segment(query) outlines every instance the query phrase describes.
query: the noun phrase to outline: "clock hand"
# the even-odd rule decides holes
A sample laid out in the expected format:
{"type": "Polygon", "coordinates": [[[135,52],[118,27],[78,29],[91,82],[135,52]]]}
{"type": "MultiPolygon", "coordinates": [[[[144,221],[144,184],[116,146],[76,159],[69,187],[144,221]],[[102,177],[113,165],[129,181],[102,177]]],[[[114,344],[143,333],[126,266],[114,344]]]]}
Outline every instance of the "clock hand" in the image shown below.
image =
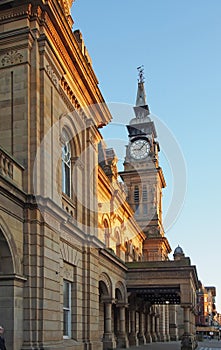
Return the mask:
{"type": "Polygon", "coordinates": [[[141,147],[141,148],[138,149],[141,150],[145,145],[144,143],[141,147]]]}

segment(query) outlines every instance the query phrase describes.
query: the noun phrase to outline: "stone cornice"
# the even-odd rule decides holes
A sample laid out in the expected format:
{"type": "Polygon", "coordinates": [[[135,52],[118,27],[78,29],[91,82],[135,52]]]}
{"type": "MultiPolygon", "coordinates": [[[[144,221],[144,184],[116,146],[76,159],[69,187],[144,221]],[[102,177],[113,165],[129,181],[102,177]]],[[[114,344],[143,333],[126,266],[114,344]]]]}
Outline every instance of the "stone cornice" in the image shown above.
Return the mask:
{"type": "MultiPolygon", "coordinates": [[[[128,270],[128,277],[130,281],[130,273],[133,281],[134,274],[137,274],[137,278],[139,279],[143,278],[144,281],[146,280],[146,276],[155,280],[159,279],[159,283],[164,277],[167,281],[168,285],[175,283],[172,281],[177,280],[177,283],[182,284],[189,284],[190,278],[193,282],[194,288],[198,290],[198,279],[196,267],[195,265],[191,265],[189,257],[183,258],[185,259],[174,261],[154,261],[136,262],[132,262],[126,263],[128,270]]],[[[144,282],[144,284],[144,285],[148,285],[148,282],[144,282]]]]}
{"type": "Polygon", "coordinates": [[[68,98],[75,96],[74,97],[74,103],[83,108],[88,105],[94,104],[98,104],[99,108],[97,108],[94,115],[96,123],[99,127],[109,122],[111,118],[110,112],[104,102],[104,100],[100,93],[100,91],[97,86],[97,84],[91,76],[91,73],[87,71],[87,63],[83,63],[84,58],[78,46],[78,44],[74,38],[74,36],[72,33],[72,42],[69,38],[69,46],[65,46],[64,43],[58,35],[57,30],[54,26],[47,13],[46,16],[46,25],[48,29],[47,35],[49,36],[50,40],[47,40],[58,60],[58,56],[62,57],[63,65],[69,68],[65,73],[62,79],[62,85],[68,92],[68,98]],[[78,91],[80,92],[78,97],[73,95],[73,91],[78,91]],[[101,96],[94,96],[98,94],[101,96]],[[87,93],[87,96],[84,94],[87,93]]]}
{"type": "Polygon", "coordinates": [[[14,181],[7,177],[6,179],[5,177],[0,175],[0,184],[1,194],[4,195],[4,196],[20,206],[24,206],[24,204],[26,199],[25,195],[26,196],[25,192],[18,188],[14,182],[14,181]]]}
{"type": "MultiPolygon", "coordinates": [[[[10,22],[19,19],[26,18],[31,22],[36,21],[37,27],[42,35],[46,37],[51,44],[52,49],[57,60],[63,68],[66,67],[65,74],[71,83],[70,90],[79,92],[78,96],[74,96],[79,100],[73,102],[82,107],[95,104],[103,104],[97,108],[93,116],[96,124],[99,128],[107,124],[111,119],[110,113],[105,103],[102,95],[98,87],[98,81],[91,66],[86,57],[81,50],[73,32],[72,31],[68,22],[66,19],[61,7],[58,2],[49,0],[45,1],[36,0],[35,5],[28,4],[15,7],[11,9],[3,11],[0,15],[0,22],[4,23],[4,21],[10,22]]],[[[36,30],[34,23],[31,27],[33,31],[36,30]]],[[[65,102],[67,105],[67,100],[65,102]]]]}
{"type": "Polygon", "coordinates": [[[0,274],[0,281],[12,281],[16,280],[17,281],[26,282],[27,280],[28,279],[24,276],[19,275],[15,274],[3,275],[0,274]]]}
{"type": "Polygon", "coordinates": [[[11,8],[7,10],[2,11],[0,14],[0,22],[6,22],[10,21],[10,22],[16,19],[17,18],[26,17],[31,14],[31,4],[27,4],[17,7],[11,8]]]}
{"type": "MultiPolygon", "coordinates": [[[[78,91],[89,92],[86,97],[84,93],[85,101],[80,101],[82,107],[85,103],[87,105],[99,103],[104,103],[104,100],[99,89],[97,85],[98,83],[92,68],[84,56],[79,47],[79,45],[73,34],[68,27],[64,31],[64,25],[58,17],[56,18],[57,22],[56,24],[51,19],[47,12],[45,15],[45,24],[48,29],[48,33],[47,34],[50,38],[55,47],[55,51],[58,52],[64,61],[64,63],[69,69],[69,73],[74,83],[77,87],[78,91]],[[57,28],[54,28],[57,24],[61,32],[57,33],[57,28]],[[64,40],[60,39],[62,34],[64,40]]],[[[102,111],[102,115],[95,116],[104,119],[99,121],[100,124],[109,122],[111,118],[110,112],[107,107],[102,111]]]]}
{"type": "Polygon", "coordinates": [[[101,249],[99,250],[100,254],[101,255],[107,259],[108,259],[109,264],[111,262],[118,267],[126,272],[127,271],[127,267],[124,262],[113,253],[109,252],[111,251],[107,249],[101,249]]]}

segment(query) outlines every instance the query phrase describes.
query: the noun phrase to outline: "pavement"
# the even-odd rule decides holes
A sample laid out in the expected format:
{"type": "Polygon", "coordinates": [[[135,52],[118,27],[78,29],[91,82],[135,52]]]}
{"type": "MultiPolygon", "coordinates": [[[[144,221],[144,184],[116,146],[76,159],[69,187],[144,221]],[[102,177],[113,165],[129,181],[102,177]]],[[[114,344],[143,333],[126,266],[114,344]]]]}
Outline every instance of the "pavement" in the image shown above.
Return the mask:
{"type": "MultiPolygon", "coordinates": [[[[181,350],[181,343],[179,342],[156,342],[158,343],[153,343],[140,346],[136,347],[130,347],[129,350],[181,350]]],[[[206,340],[198,343],[198,346],[196,350],[214,350],[221,349],[221,341],[213,340],[206,340]]]]}
{"type": "Polygon", "coordinates": [[[197,350],[210,350],[221,349],[221,341],[215,340],[206,340],[202,342],[200,342],[199,341],[198,346],[197,350]]]}
{"type": "Polygon", "coordinates": [[[131,347],[128,349],[130,350],[153,350],[180,350],[180,342],[156,342],[158,343],[153,343],[140,346],[136,347],[137,346],[131,347]]]}

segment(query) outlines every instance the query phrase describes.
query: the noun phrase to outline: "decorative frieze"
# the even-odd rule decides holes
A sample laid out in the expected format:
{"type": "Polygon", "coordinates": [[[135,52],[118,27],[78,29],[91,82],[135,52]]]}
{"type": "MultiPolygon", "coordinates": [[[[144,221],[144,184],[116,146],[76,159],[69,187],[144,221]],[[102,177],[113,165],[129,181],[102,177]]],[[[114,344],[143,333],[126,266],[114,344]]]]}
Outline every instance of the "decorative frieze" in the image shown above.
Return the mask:
{"type": "Polygon", "coordinates": [[[73,107],[78,110],[80,109],[80,105],[70,86],[64,77],[63,76],[61,80],[61,84],[62,90],[63,90],[70,101],[73,107]]]}
{"type": "Polygon", "coordinates": [[[23,61],[23,56],[19,51],[15,50],[11,50],[4,54],[4,55],[1,59],[1,63],[2,67],[6,66],[13,65],[20,63],[23,61]]]}
{"type": "Polygon", "coordinates": [[[80,105],[73,91],[68,83],[64,77],[63,76],[60,82],[59,91],[59,92],[63,100],[71,112],[75,112],[80,116],[83,121],[87,120],[87,117],[80,105]]]}

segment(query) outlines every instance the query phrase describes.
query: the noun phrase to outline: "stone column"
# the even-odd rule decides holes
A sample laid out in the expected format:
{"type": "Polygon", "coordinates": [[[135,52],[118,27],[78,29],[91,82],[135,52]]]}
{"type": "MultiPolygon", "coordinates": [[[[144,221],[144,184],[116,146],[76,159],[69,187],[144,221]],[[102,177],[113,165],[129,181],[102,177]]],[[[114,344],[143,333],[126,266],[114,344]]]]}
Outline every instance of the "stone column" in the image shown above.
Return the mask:
{"type": "Polygon", "coordinates": [[[130,324],[131,328],[130,326],[131,331],[129,335],[129,342],[130,346],[138,346],[139,343],[138,340],[136,332],[136,313],[135,309],[131,309],[130,312],[130,324]]]}
{"type": "Polygon", "coordinates": [[[159,306],[160,312],[159,318],[160,334],[160,338],[161,342],[162,342],[166,341],[165,326],[165,305],[161,305],[159,306]]]}
{"type": "Polygon", "coordinates": [[[128,338],[130,331],[130,313],[128,308],[126,308],[125,311],[126,317],[125,315],[125,320],[126,332],[127,338],[128,338]]]}
{"type": "Polygon", "coordinates": [[[146,341],[147,343],[151,343],[152,342],[151,331],[151,317],[149,313],[145,315],[146,326],[145,329],[145,335],[146,341]]]}
{"type": "Polygon", "coordinates": [[[157,314],[155,319],[156,327],[156,332],[157,340],[160,341],[161,340],[160,333],[160,325],[159,314],[157,314]]]}
{"type": "Polygon", "coordinates": [[[116,348],[116,344],[115,337],[112,331],[112,301],[105,301],[105,314],[104,329],[103,342],[103,346],[104,350],[108,349],[112,349],[116,348]]]}
{"type": "Polygon", "coordinates": [[[190,334],[190,312],[189,307],[185,307],[183,308],[184,310],[184,333],[186,334],[190,334]]]}
{"type": "Polygon", "coordinates": [[[178,334],[177,317],[177,306],[175,305],[170,305],[169,308],[169,323],[170,339],[173,341],[177,341],[178,339],[178,334]]]}
{"type": "Polygon", "coordinates": [[[141,310],[140,312],[139,310],[139,331],[138,335],[139,345],[147,344],[146,343],[146,339],[144,333],[144,315],[141,310]]]}
{"type": "Polygon", "coordinates": [[[169,326],[169,306],[167,303],[165,306],[165,331],[166,341],[170,341],[169,326]]]}
{"type": "Polygon", "coordinates": [[[117,339],[117,346],[120,348],[127,348],[129,347],[129,343],[126,332],[126,324],[125,311],[126,313],[125,305],[120,305],[120,304],[116,306],[119,308],[119,333],[117,339]]]}
{"type": "Polygon", "coordinates": [[[196,333],[196,328],[195,317],[196,317],[194,312],[195,311],[191,312],[192,319],[192,323],[191,334],[195,335],[196,333]]]}
{"type": "Polygon", "coordinates": [[[155,342],[157,341],[156,331],[155,320],[155,314],[156,313],[152,312],[151,317],[151,333],[152,341],[155,342]]]}
{"type": "Polygon", "coordinates": [[[194,337],[190,332],[190,305],[183,305],[184,317],[184,333],[182,337],[181,344],[181,350],[191,350],[195,349],[197,345],[194,337]]]}

